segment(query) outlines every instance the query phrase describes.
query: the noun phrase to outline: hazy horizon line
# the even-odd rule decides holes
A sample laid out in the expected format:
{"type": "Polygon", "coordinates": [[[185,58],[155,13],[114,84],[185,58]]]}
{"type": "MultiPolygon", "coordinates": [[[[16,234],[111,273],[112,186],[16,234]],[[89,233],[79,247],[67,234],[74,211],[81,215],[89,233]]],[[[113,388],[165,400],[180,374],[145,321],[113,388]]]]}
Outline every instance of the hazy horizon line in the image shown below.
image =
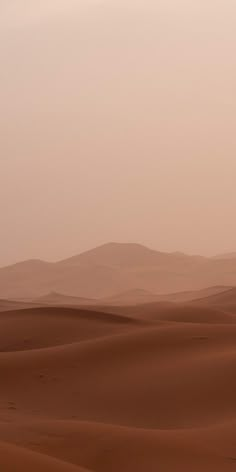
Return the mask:
{"type": "Polygon", "coordinates": [[[152,247],[147,244],[139,242],[109,241],[104,243],[96,245],[87,249],[72,254],[65,257],[56,258],[52,260],[45,259],[37,256],[18,260],[14,262],[2,265],[0,265],[0,269],[1,269],[17,265],[22,263],[33,262],[40,262],[44,263],[53,264],[59,263],[73,258],[97,249],[111,245],[124,246],[138,246],[149,250],[157,253],[169,255],[183,255],[189,257],[200,257],[208,259],[221,258],[228,257],[235,254],[236,257],[236,251],[226,251],[218,252],[212,255],[208,254],[195,253],[191,253],[187,251],[177,250],[172,251],[162,250],[157,249],[152,247]]]}

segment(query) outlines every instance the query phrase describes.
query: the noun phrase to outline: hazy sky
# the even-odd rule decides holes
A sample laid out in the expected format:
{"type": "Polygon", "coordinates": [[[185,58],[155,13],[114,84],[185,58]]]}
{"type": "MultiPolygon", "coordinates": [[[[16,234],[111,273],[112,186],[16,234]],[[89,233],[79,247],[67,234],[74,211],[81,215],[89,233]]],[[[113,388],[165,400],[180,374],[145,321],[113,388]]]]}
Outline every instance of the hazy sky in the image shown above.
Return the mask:
{"type": "Polygon", "coordinates": [[[52,260],[59,259],[108,241],[129,241],[140,242],[160,250],[210,254],[236,250],[236,92],[236,31],[235,27],[236,5],[234,0],[80,0],[0,0],[0,218],[0,265],[34,257],[52,260]]]}

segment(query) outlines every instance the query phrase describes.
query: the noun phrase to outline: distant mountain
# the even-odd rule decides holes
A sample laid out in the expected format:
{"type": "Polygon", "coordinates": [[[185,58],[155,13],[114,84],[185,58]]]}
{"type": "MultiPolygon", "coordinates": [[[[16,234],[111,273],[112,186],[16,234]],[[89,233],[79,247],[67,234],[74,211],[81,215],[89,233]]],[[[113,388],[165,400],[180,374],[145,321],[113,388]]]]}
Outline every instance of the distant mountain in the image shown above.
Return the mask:
{"type": "Polygon", "coordinates": [[[22,298],[35,298],[46,296],[52,292],[85,299],[100,299],[115,296],[122,293],[132,299],[155,300],[159,295],[185,291],[189,292],[213,286],[236,286],[236,258],[220,259],[215,259],[198,256],[191,256],[180,253],[164,253],[153,250],[139,244],[129,244],[109,243],[73,257],[56,263],[50,263],[38,260],[30,260],[0,269],[0,297],[5,299],[22,298]],[[142,291],[135,294],[137,288],[142,291]]]}
{"type": "Polygon", "coordinates": [[[140,244],[128,243],[108,243],[73,257],[59,262],[58,265],[68,266],[79,266],[104,265],[112,267],[148,267],[172,264],[175,260],[176,263],[185,263],[191,259],[198,260],[202,260],[203,258],[199,256],[188,256],[182,253],[163,253],[148,248],[140,244]]]}

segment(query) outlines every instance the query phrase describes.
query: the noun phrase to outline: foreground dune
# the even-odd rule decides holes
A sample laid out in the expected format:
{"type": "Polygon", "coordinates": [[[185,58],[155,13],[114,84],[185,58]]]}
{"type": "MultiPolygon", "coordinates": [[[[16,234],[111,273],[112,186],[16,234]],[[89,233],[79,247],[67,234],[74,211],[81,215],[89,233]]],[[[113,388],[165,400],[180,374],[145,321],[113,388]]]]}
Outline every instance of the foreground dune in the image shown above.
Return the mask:
{"type": "Polygon", "coordinates": [[[26,470],[37,472],[45,471],[46,472],[86,472],[84,468],[78,467],[72,465],[31,451],[18,448],[8,444],[0,443],[0,462],[1,470],[4,470],[4,472],[22,472],[26,470]]]}
{"type": "Polygon", "coordinates": [[[130,428],[109,425],[71,421],[55,421],[26,419],[21,421],[21,429],[14,424],[14,428],[7,426],[5,434],[12,443],[20,443],[43,456],[48,455],[59,458],[62,464],[66,462],[73,465],[83,464],[87,469],[102,472],[129,470],[133,471],[158,470],[168,470],[219,471],[233,471],[235,466],[235,443],[236,423],[227,423],[204,429],[178,430],[169,431],[161,430],[150,430],[130,428]]]}
{"type": "Polygon", "coordinates": [[[108,335],[112,333],[116,334],[120,331],[127,330],[128,327],[133,328],[140,325],[139,321],[128,317],[110,313],[103,313],[99,311],[57,307],[45,307],[41,308],[31,308],[11,311],[0,315],[0,351],[20,351],[66,344],[92,338],[108,335]]]}
{"type": "Polygon", "coordinates": [[[74,308],[50,307],[32,308],[8,311],[0,313],[0,372],[1,380],[0,403],[0,468],[7,472],[30,471],[51,471],[129,472],[164,471],[168,472],[185,471],[225,472],[236,470],[236,379],[235,375],[236,355],[236,322],[233,313],[226,313],[219,308],[175,305],[176,304],[157,304],[109,308],[102,312],[101,307],[84,309],[74,308]]]}

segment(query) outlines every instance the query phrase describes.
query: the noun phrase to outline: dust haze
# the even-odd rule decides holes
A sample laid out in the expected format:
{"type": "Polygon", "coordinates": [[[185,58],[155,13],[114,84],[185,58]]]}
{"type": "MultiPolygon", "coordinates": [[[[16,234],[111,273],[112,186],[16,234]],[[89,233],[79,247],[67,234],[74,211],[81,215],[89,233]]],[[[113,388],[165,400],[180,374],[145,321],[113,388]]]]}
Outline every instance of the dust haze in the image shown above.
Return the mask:
{"type": "Polygon", "coordinates": [[[135,0],[0,0],[0,360],[0,471],[10,472],[235,472],[236,456],[236,224],[235,220],[236,142],[235,133],[236,111],[236,57],[235,0],[135,0]]]}
{"type": "Polygon", "coordinates": [[[1,77],[0,100],[1,104],[0,123],[1,134],[0,183],[1,237],[0,265],[35,257],[51,260],[63,258],[109,241],[139,242],[162,251],[180,251],[210,255],[234,250],[236,227],[234,215],[236,162],[235,155],[235,118],[236,114],[235,81],[236,64],[235,53],[236,35],[234,21],[236,11],[235,2],[203,1],[197,3],[177,0],[136,2],[98,1],[11,1],[0,3],[0,59],[1,77]]]}

